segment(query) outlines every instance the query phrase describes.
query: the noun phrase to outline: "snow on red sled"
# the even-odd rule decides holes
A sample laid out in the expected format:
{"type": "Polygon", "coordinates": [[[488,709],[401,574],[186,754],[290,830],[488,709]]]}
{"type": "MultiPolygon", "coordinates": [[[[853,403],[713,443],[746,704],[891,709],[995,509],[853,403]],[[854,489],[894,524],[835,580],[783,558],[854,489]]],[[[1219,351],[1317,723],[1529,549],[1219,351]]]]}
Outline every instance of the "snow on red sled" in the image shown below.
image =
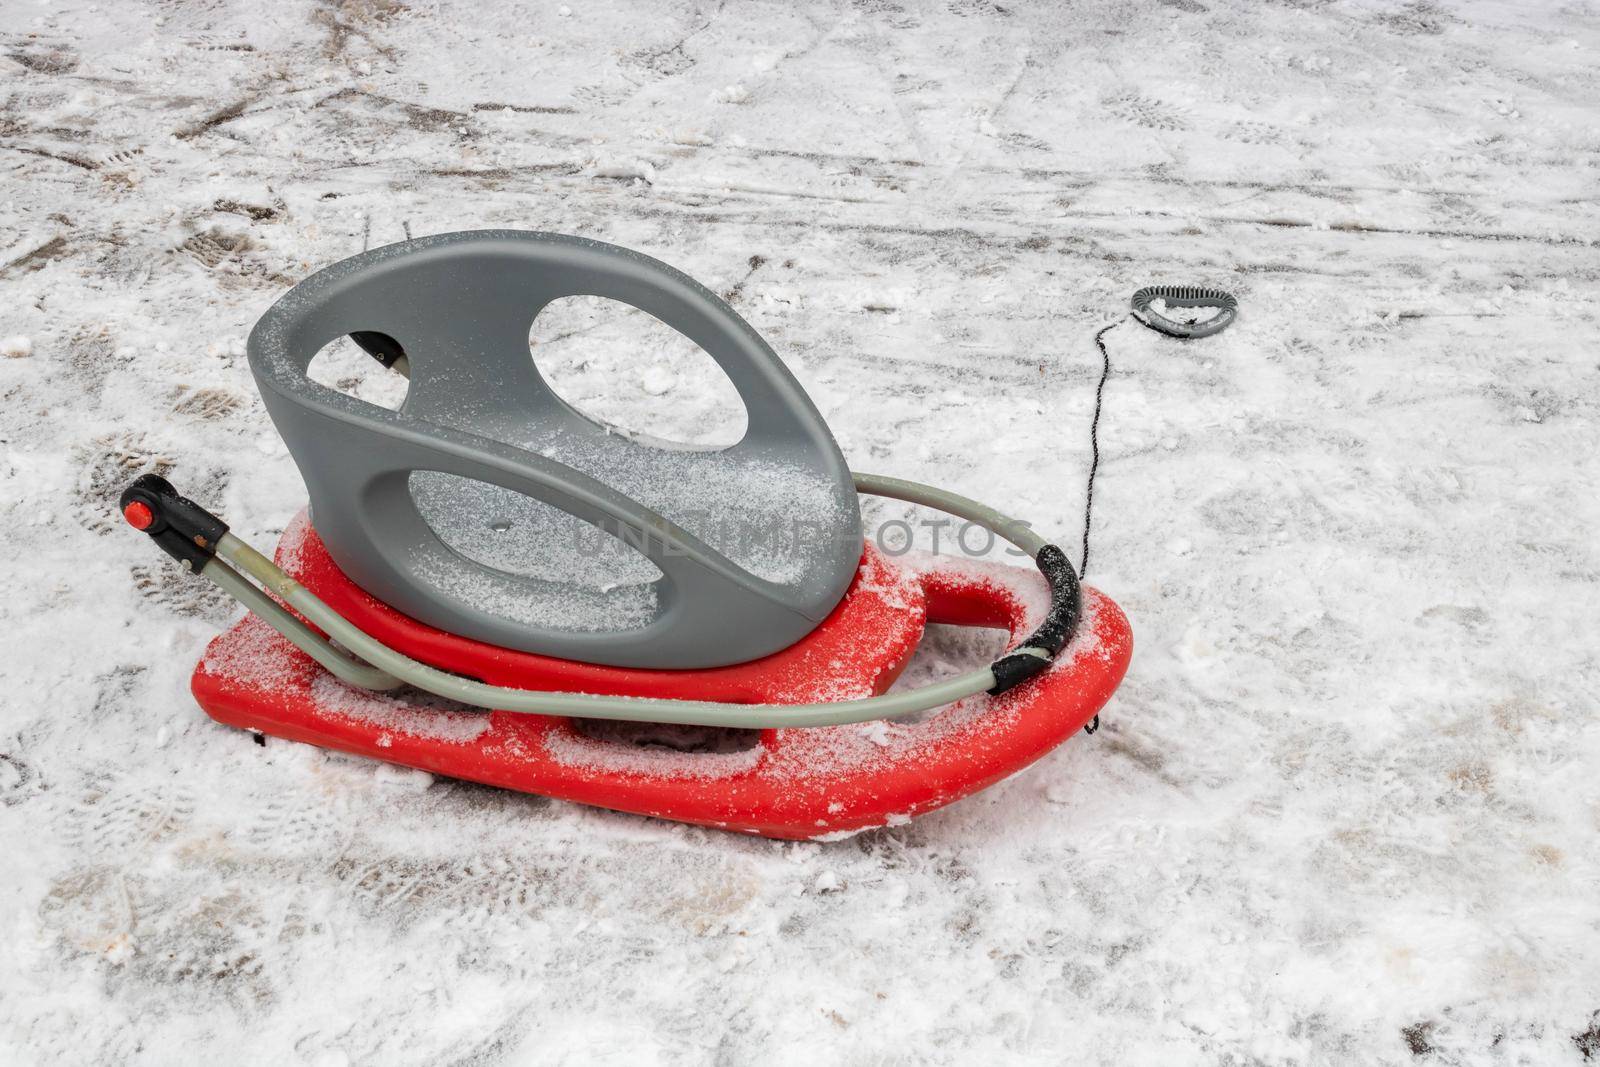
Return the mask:
{"type": "MultiPolygon", "coordinates": [[[[1046,673],[1004,694],[969,696],[920,721],[761,730],[753,746],[729,752],[674,750],[674,743],[716,748],[717,738],[678,730],[608,738],[602,725],[561,717],[440,709],[436,700],[399,698],[346,686],[253,615],[213,641],[194,673],[192,691],[206,712],[222,723],[472,781],[623,811],[781,838],[812,839],[899,823],[968,795],[1019,771],[1083,727],[1107,701],[1126,669],[1132,644],[1126,618],[1110,600],[1089,589],[1079,633],[1046,673]]],[[[893,561],[869,545],[854,583],[831,615],[800,643],[753,662],[699,671],[643,670],[600,666],[502,649],[420,625],[362,591],[341,573],[302,515],[284,536],[278,561],[317,595],[372,634],[426,662],[501,686],[761,704],[849,699],[883,692],[898,676],[929,622],[1004,628],[1019,640],[1037,623],[1049,601],[1043,581],[1019,568],[938,558],[893,561]]]]}
{"type": "Polygon", "coordinates": [[[1110,599],[1081,585],[1061,550],[1002,514],[944,490],[849,471],[820,416],[770,349],[724,302],[668,267],[618,248],[552,235],[490,231],[421,239],[346,260],[300,284],[263,317],[250,338],[251,370],[311,492],[311,517],[296,518],[270,561],[230,534],[224,522],[150,475],[122,495],[124,517],[182,563],[238,598],[252,613],[210,644],[191,682],[206,713],[227,724],[463,779],[612,809],[780,838],[818,839],[901,822],[970,794],[1024,768],[1090,722],[1118,686],[1132,653],[1128,621],[1110,599]],[[551,300],[577,291],[626,301],[670,323],[716,358],[742,396],[751,428],[740,443],[719,451],[667,450],[617,435],[566,406],[540,379],[524,343],[532,316],[551,300]],[[861,538],[858,491],[939,508],[986,527],[1034,557],[1039,571],[944,557],[891,557],[861,538]],[[891,689],[930,622],[1008,630],[1007,650],[987,667],[915,689],[891,689]],[[343,334],[412,381],[400,411],[383,410],[315,383],[305,373],[316,351],[343,334]],[[585,529],[623,545],[622,564],[571,551],[585,529]],[[775,534],[797,515],[805,533],[775,534]]]}

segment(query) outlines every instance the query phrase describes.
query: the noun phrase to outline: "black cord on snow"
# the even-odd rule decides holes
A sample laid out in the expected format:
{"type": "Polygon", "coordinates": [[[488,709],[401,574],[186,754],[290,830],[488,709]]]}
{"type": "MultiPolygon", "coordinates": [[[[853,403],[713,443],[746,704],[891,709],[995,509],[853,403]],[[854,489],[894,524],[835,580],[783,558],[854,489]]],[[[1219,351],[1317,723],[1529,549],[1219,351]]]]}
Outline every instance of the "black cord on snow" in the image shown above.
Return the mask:
{"type": "MultiPolygon", "coordinates": [[[[1098,440],[1098,429],[1102,411],[1104,390],[1111,371],[1111,363],[1109,353],[1103,339],[1108,332],[1125,320],[1119,320],[1102,328],[1095,336],[1094,340],[1102,355],[1102,372],[1096,389],[1090,436],[1091,440],[1091,464],[1087,480],[1082,542],[1081,564],[1079,570],[1080,579],[1086,572],[1089,555],[1094,487],[1100,459],[1098,440]]],[[[1100,717],[1098,712],[1083,729],[1086,734],[1093,735],[1100,727],[1100,717]]]]}
{"type": "Polygon", "coordinates": [[[1102,356],[1102,372],[1096,389],[1090,436],[1091,440],[1091,465],[1088,473],[1082,541],[1081,561],[1079,572],[1080,579],[1086,574],[1089,557],[1094,489],[1100,458],[1098,439],[1098,429],[1101,417],[1104,391],[1111,371],[1111,362],[1108,350],[1103,339],[1108,332],[1126,320],[1119,320],[1102,328],[1095,336],[1094,340],[1102,356]]]}
{"type": "MultiPolygon", "coordinates": [[[[1160,333],[1182,339],[1208,336],[1220,332],[1232,323],[1237,313],[1237,300],[1225,291],[1183,286],[1156,286],[1142,289],[1135,293],[1131,302],[1133,310],[1129,317],[1160,333]],[[1190,307],[1216,307],[1219,313],[1213,318],[1198,324],[1180,322],[1155,313],[1149,306],[1155,298],[1162,298],[1168,305],[1190,307]]],[[[1104,391],[1111,371],[1111,359],[1103,337],[1126,319],[1119,319],[1098,331],[1094,338],[1102,357],[1102,372],[1096,389],[1091,428],[1091,463],[1087,480],[1079,578],[1086,575],[1089,557],[1094,489],[1100,458],[1098,430],[1102,412],[1104,391]]],[[[1092,734],[1099,729],[1100,719],[1098,713],[1084,728],[1085,733],[1092,734]]]]}

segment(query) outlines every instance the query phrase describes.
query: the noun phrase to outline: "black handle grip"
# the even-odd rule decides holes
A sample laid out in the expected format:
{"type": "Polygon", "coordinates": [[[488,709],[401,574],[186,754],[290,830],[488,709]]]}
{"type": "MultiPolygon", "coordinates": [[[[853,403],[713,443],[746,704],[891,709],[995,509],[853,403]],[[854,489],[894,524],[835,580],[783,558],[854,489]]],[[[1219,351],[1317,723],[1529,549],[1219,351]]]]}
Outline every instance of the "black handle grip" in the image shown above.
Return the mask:
{"type": "Polygon", "coordinates": [[[991,665],[997,683],[987,691],[992,695],[1000,694],[1047,669],[1055,656],[1070,642],[1080,623],[1082,611],[1082,595],[1078,576],[1063,550],[1054,545],[1045,545],[1034,559],[1052,591],[1050,608],[1042,624],[1012,651],[998,659],[991,665]]]}
{"type": "Polygon", "coordinates": [[[199,505],[180,495],[169,482],[157,475],[146,474],[133,481],[122,493],[119,504],[123,517],[133,527],[149,535],[162,549],[188,569],[198,573],[214,557],[218,542],[228,531],[228,525],[199,505]]]}

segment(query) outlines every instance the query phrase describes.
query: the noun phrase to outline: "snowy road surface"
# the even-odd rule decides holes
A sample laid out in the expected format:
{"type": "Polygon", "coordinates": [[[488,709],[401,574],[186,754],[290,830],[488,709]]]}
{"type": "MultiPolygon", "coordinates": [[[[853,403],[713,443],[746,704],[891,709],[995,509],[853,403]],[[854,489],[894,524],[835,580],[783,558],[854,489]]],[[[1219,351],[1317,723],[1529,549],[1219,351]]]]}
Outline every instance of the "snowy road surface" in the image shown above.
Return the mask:
{"type": "MultiPolygon", "coordinates": [[[[30,1063],[638,1063],[1575,1064],[1600,1061],[1600,689],[1595,648],[1600,615],[1600,12],[1593,4],[1252,2],[697,4],[172,3],[0,0],[0,478],[5,550],[0,561],[0,1062],[30,1063]],[[1180,345],[1128,323],[1112,331],[1092,580],[1123,604],[1136,627],[1136,658],[1104,724],[1003,785],[925,819],[822,846],[753,841],[453,783],[230,731],[205,719],[185,689],[195,657],[234,612],[115,520],[112,498],[133,473],[160,469],[266,546],[301,505],[304,491],[255,394],[241,353],[250,324],[295,279],[366,246],[479,225],[575,232],[651,252],[724,292],[802,378],[857,468],[946,484],[1030,517],[1071,546],[1079,535],[1099,329],[1141,284],[1188,281],[1233,289],[1244,315],[1217,339],[1180,345]]],[[[617,359],[630,323],[606,320],[550,357],[595,414],[697,432],[710,401],[670,360],[617,359]]],[[[952,671],[972,652],[945,635],[918,670],[952,671]]]]}

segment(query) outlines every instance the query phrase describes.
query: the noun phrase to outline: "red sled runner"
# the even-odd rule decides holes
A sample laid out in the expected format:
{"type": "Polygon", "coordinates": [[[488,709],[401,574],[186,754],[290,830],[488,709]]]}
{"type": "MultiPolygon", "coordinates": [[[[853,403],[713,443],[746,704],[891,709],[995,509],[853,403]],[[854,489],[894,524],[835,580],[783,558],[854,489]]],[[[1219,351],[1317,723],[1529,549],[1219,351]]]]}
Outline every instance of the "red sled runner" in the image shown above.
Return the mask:
{"type": "MultiPolygon", "coordinates": [[[[1132,645],[1128,621],[1111,599],[1086,587],[1078,633],[1044,673],[1000,695],[968,697],[913,722],[885,721],[822,728],[766,729],[734,751],[716,751],[735,731],[701,731],[702,751],[680,751],[687,727],[616,731],[613,725],[552,716],[453,708],[425,693],[397,696],[348,687],[252,614],[213,641],[193,674],[192,691],[208,715],[225,724],[461,779],[622,811],[776,838],[826,840],[908,820],[985,788],[1029,765],[1088,724],[1110,697],[1127,669],[1132,645]]],[[[799,643],[756,661],[704,670],[657,670],[608,667],[505,649],[422,625],[362,591],[341,572],[302,513],[284,534],[276,553],[277,564],[360,628],[429,665],[498,685],[534,690],[779,704],[848,700],[882,693],[894,683],[930,623],[1005,629],[1013,645],[1029,634],[1049,605],[1049,589],[1038,573],[1004,565],[930,556],[891,558],[868,543],[853,583],[831,615],[799,643]]]]}

